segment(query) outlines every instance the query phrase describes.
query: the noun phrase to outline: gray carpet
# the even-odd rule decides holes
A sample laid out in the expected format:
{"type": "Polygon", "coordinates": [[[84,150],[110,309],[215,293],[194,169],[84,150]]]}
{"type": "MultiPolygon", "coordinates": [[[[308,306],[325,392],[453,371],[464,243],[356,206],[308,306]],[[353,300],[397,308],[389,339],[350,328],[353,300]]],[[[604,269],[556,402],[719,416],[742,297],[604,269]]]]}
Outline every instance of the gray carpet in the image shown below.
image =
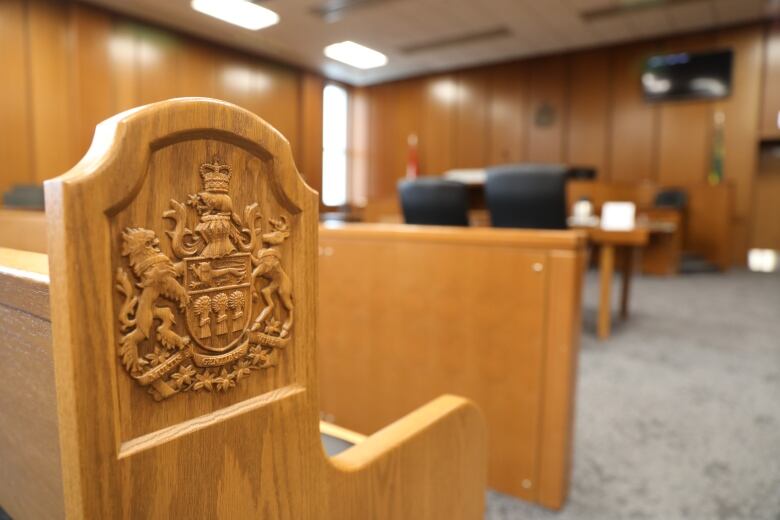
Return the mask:
{"type": "Polygon", "coordinates": [[[598,281],[593,271],[587,277],[577,399],[575,450],[572,488],[566,507],[557,514],[496,493],[489,493],[487,519],[562,520],[660,519],[780,520],[780,276],[737,271],[727,274],[688,274],[671,278],[639,277],[633,287],[631,320],[616,324],[611,340],[600,342],[595,339],[598,281]]]}

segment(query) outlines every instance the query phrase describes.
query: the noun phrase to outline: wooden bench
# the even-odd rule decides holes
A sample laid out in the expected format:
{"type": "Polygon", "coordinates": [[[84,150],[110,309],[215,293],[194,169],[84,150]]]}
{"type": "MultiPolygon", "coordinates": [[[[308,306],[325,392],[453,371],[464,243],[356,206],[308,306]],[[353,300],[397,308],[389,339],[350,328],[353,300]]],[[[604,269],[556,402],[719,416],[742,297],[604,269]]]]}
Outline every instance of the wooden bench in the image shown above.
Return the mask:
{"type": "Polygon", "coordinates": [[[581,290],[587,238],[581,231],[545,231],[374,224],[349,224],[320,229],[320,340],[321,408],[334,423],[364,433],[376,431],[388,418],[410,410],[442,392],[454,392],[474,400],[485,413],[489,435],[489,487],[557,510],[564,504],[568,488],[577,357],[581,328],[581,290]]]}
{"type": "Polygon", "coordinates": [[[0,326],[4,336],[0,354],[0,505],[15,519],[61,518],[118,519],[164,518],[385,519],[436,518],[477,519],[483,516],[485,479],[485,430],[479,411],[469,401],[453,396],[442,396],[370,437],[345,439],[356,445],[328,458],[320,441],[316,356],[318,197],[297,174],[286,139],[258,117],[228,103],[192,98],[157,103],[121,114],[99,125],[90,151],[72,171],[45,183],[49,254],[0,249],[0,326]]]}

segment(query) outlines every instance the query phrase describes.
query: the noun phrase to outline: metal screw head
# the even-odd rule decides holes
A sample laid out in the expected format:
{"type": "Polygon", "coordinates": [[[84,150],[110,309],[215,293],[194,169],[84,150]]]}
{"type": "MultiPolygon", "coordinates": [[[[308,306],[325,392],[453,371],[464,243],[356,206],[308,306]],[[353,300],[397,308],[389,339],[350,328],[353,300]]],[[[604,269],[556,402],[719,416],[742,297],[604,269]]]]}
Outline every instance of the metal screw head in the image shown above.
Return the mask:
{"type": "Polygon", "coordinates": [[[542,272],[544,267],[542,263],[540,262],[536,262],[532,264],[532,270],[535,272],[542,272]]]}

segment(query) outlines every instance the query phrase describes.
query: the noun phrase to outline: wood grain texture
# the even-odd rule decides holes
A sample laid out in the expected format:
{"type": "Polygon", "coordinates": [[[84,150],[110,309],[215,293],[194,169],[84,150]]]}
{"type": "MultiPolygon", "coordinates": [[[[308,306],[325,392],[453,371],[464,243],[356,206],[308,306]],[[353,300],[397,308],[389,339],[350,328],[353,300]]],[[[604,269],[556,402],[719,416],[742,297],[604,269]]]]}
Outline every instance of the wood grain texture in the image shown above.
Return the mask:
{"type": "MultiPolygon", "coordinates": [[[[421,97],[420,155],[423,174],[439,174],[453,167],[481,167],[508,162],[557,161],[598,168],[600,180],[629,184],[650,181],[666,186],[703,183],[710,166],[714,114],[724,114],[725,177],[735,191],[735,220],[729,225],[736,237],[732,244],[734,256],[742,258],[749,241],[749,230],[754,217],[750,212],[756,168],[760,91],[763,67],[767,66],[766,82],[776,77],[768,68],[774,63],[772,41],[764,48],[764,24],[753,24],[554,56],[521,60],[365,87],[361,94],[367,96],[372,109],[368,115],[369,151],[372,160],[363,197],[367,204],[395,196],[395,182],[406,155],[406,143],[398,136],[396,109],[405,105],[405,96],[421,97]],[[645,59],[650,55],[681,50],[704,50],[729,47],[735,51],[732,92],[726,99],[654,103],[644,100],[641,87],[641,74],[645,59]],[[535,127],[533,109],[546,99],[555,110],[558,120],[548,127],[535,127]],[[474,99],[465,105],[466,93],[474,99]]],[[[777,89],[764,85],[766,104],[777,89]]],[[[764,122],[769,117],[764,109],[764,122]]]]}
{"type": "MultiPolygon", "coordinates": [[[[712,153],[713,119],[715,108],[712,102],[701,100],[682,100],[670,103],[662,103],[658,105],[659,117],[658,121],[659,127],[657,172],[654,178],[660,183],[666,185],[676,185],[702,183],[706,181],[712,153]]],[[[669,53],[688,52],[699,52],[716,47],[716,33],[706,33],[692,36],[675,38],[664,42],[664,51],[669,53]]]]}
{"type": "Polygon", "coordinates": [[[0,178],[0,192],[4,192],[14,183],[34,183],[34,160],[32,150],[32,141],[31,104],[29,88],[29,49],[27,45],[26,2],[22,0],[7,0],[0,3],[0,46],[3,50],[3,66],[6,77],[15,79],[0,82],[0,120],[5,127],[14,130],[4,132],[0,144],[0,154],[4,159],[6,166],[0,178]]]}
{"type": "Polygon", "coordinates": [[[69,44],[70,28],[62,21],[68,19],[68,5],[44,0],[29,0],[28,5],[29,24],[27,29],[29,54],[31,117],[33,135],[32,146],[35,169],[33,178],[37,184],[65,170],[77,160],[72,132],[71,78],[69,65],[69,44]]]}
{"type": "Polygon", "coordinates": [[[584,53],[574,54],[570,58],[569,95],[568,101],[567,122],[566,162],[570,164],[593,167],[597,170],[597,178],[604,179],[609,178],[607,155],[609,151],[608,142],[610,65],[608,54],[602,51],[590,51],[584,53]]]}
{"type": "Polygon", "coordinates": [[[541,429],[543,433],[538,461],[538,502],[545,507],[556,509],[565,503],[571,478],[573,439],[571,431],[574,420],[577,372],[580,339],[581,305],[585,252],[581,250],[567,251],[558,250],[549,254],[548,292],[552,296],[547,299],[546,343],[543,365],[543,381],[544,409],[541,420],[541,429]],[[572,327],[561,327],[560,323],[573,323],[572,327]]]}
{"type": "Polygon", "coordinates": [[[70,4],[70,22],[72,34],[71,80],[75,105],[73,112],[73,120],[68,123],[76,127],[78,133],[73,136],[76,157],[83,156],[91,142],[95,124],[111,116],[116,110],[114,93],[112,88],[111,65],[111,49],[109,44],[113,27],[111,18],[101,12],[88,8],[81,4],[70,4]]]}
{"type": "Polygon", "coordinates": [[[567,62],[563,56],[553,56],[533,60],[527,64],[530,80],[529,87],[528,140],[528,160],[532,162],[553,163],[559,163],[564,160],[565,138],[564,128],[567,116],[568,72],[567,62]],[[539,110],[550,110],[551,120],[544,124],[539,121],[539,110]]]}
{"type": "Polygon", "coordinates": [[[756,181],[754,215],[753,226],[751,232],[751,247],[780,250],[780,213],[780,179],[780,175],[767,175],[758,177],[756,181]]]}
{"type": "Polygon", "coordinates": [[[611,331],[611,315],[612,311],[611,304],[612,286],[615,262],[615,245],[608,243],[601,246],[599,250],[599,306],[597,322],[597,333],[599,338],[603,340],[609,338],[611,331]]]}
{"type": "Polygon", "coordinates": [[[47,254],[47,239],[45,214],[41,211],[9,210],[0,209],[0,247],[47,254]]]}
{"type": "Polygon", "coordinates": [[[0,349],[0,423],[4,424],[0,431],[0,478],[0,505],[14,518],[64,518],[64,506],[60,467],[59,444],[53,362],[51,348],[51,329],[49,321],[48,280],[45,255],[4,249],[0,249],[0,325],[5,333],[5,339],[0,349]]]}
{"type": "Polygon", "coordinates": [[[581,276],[585,243],[580,232],[544,232],[489,229],[456,229],[427,226],[359,225],[321,227],[320,294],[320,352],[322,409],[337,424],[365,433],[374,431],[393,415],[407,412],[441,391],[459,393],[473,399],[484,411],[490,432],[488,484],[495,489],[556,509],[564,504],[569,474],[573,395],[579,328],[581,276]]]}
{"type": "Polygon", "coordinates": [[[311,188],[319,192],[322,190],[323,122],[323,98],[324,80],[317,75],[305,73],[302,79],[300,96],[301,100],[299,135],[300,136],[297,148],[301,173],[311,188]]]}
{"type": "MultiPolygon", "coordinates": [[[[89,152],[73,170],[46,183],[52,325],[49,330],[45,255],[0,250],[0,298],[3,322],[20,324],[19,347],[36,349],[25,362],[40,363],[53,357],[55,385],[43,369],[36,373],[38,396],[9,388],[0,413],[11,419],[39,403],[53,413],[55,387],[62,476],[51,468],[57,459],[51,448],[53,415],[18,417],[20,431],[38,428],[23,441],[40,451],[14,454],[12,469],[29,463],[13,490],[9,512],[18,518],[67,516],[75,518],[163,518],[178,517],[243,518],[261,515],[265,518],[480,518],[483,511],[485,431],[477,408],[460,398],[445,395],[330,461],[324,457],[319,437],[316,358],[316,303],[317,195],[303,183],[294,166],[288,141],[257,116],[224,102],[201,99],[177,99],[121,114],[101,124],[89,152]],[[228,392],[208,394],[188,393],[155,403],[121,368],[114,349],[119,337],[114,272],[122,260],[121,227],[130,223],[158,230],[163,209],[198,185],[197,162],[215,153],[236,165],[236,203],[259,199],[264,217],[281,212],[289,217],[291,233],[281,257],[296,296],[296,319],[290,342],[272,373],[256,374],[228,392]],[[56,501],[60,482],[65,502],[56,501]],[[30,316],[18,322],[20,312],[30,316]]],[[[2,454],[18,448],[20,440],[2,436],[2,454]]],[[[3,359],[19,357],[17,351],[3,349],[3,359]]],[[[166,236],[160,246],[169,251],[166,236]]],[[[13,385],[13,373],[3,382],[13,385]]]]}
{"type": "Polygon", "coordinates": [[[486,162],[490,165],[513,163],[524,161],[527,156],[527,128],[525,124],[529,112],[528,99],[528,75],[522,63],[490,68],[491,91],[489,121],[489,154],[486,162]]]}
{"type": "Polygon", "coordinates": [[[454,168],[477,168],[484,167],[488,158],[489,142],[489,128],[488,121],[490,106],[490,85],[489,78],[481,69],[460,72],[457,76],[457,105],[455,133],[454,160],[454,168]]]}
{"type": "MultiPolygon", "coordinates": [[[[420,152],[421,168],[423,172],[433,174],[440,174],[449,169],[453,168],[455,163],[455,137],[457,101],[457,80],[454,74],[432,76],[421,80],[422,97],[423,103],[422,109],[423,119],[421,125],[420,142],[420,152]]],[[[373,113],[368,123],[370,132],[376,120],[373,113]]],[[[371,88],[366,91],[371,96],[371,88]]],[[[371,176],[375,175],[372,170],[371,176]]]]}
{"type": "Polygon", "coordinates": [[[691,186],[686,189],[689,199],[688,203],[687,224],[685,231],[686,249],[693,251],[703,256],[721,270],[725,270],[734,265],[734,248],[732,242],[734,238],[734,189],[730,183],[724,183],[716,186],[700,185],[691,186]]]}
{"type": "MultiPolygon", "coordinates": [[[[295,68],[277,64],[142,23],[72,0],[8,0],[0,3],[0,35],[7,74],[15,79],[0,86],[0,123],[15,129],[0,144],[0,151],[12,165],[0,178],[0,193],[13,183],[38,183],[63,171],[78,160],[89,145],[95,125],[112,114],[136,106],[177,96],[224,97],[264,116],[267,120],[290,138],[296,157],[300,159],[298,142],[314,140],[321,148],[321,105],[308,105],[309,117],[320,123],[302,126],[301,86],[306,73],[295,68]]],[[[321,177],[321,167],[315,163],[315,169],[306,172],[309,177],[321,177]]]]}
{"type": "Polygon", "coordinates": [[[647,274],[662,275],[672,275],[678,273],[683,249],[686,211],[668,208],[652,208],[642,210],[641,214],[652,222],[660,222],[667,223],[674,227],[673,232],[651,234],[649,242],[642,252],[642,272],[647,274]]]}
{"type": "MultiPolygon", "coordinates": [[[[753,183],[757,172],[758,156],[758,148],[756,144],[759,137],[761,88],[763,52],[761,27],[754,26],[721,31],[717,36],[718,46],[733,48],[735,55],[732,76],[732,93],[729,97],[716,105],[716,109],[721,110],[725,116],[724,133],[724,179],[732,184],[734,192],[734,216],[738,219],[747,222],[751,215],[754,188],[753,183]]],[[[746,254],[744,246],[734,253],[743,257],[738,265],[744,265],[746,254]]]]}
{"type": "Polygon", "coordinates": [[[760,125],[760,133],[763,138],[780,138],[780,124],[777,123],[780,116],[780,27],[776,24],[770,24],[765,29],[765,37],[764,64],[763,62],[764,71],[762,95],[762,103],[760,125]]]}
{"type": "Polygon", "coordinates": [[[617,48],[611,51],[611,88],[610,95],[612,99],[610,127],[610,150],[609,181],[624,182],[638,181],[655,178],[657,159],[656,153],[658,114],[658,106],[644,102],[641,91],[640,76],[644,61],[650,55],[660,51],[658,44],[635,44],[617,48]]]}

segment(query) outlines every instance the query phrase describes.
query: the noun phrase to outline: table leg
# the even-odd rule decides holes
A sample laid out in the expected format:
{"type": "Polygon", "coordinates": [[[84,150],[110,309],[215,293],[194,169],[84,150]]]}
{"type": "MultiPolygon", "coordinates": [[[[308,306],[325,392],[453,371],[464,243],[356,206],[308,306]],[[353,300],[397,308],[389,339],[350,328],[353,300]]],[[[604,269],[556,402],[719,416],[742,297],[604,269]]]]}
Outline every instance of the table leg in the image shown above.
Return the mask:
{"type": "Polygon", "coordinates": [[[633,272],[635,252],[634,248],[630,247],[626,247],[623,249],[622,268],[622,285],[621,298],[620,315],[622,319],[627,319],[629,314],[629,307],[630,289],[633,272]]]}
{"type": "Polygon", "coordinates": [[[600,299],[599,303],[597,332],[600,339],[607,339],[610,335],[611,307],[611,287],[614,270],[614,259],[615,253],[614,246],[610,244],[602,244],[600,252],[599,271],[600,269],[600,299]]]}

